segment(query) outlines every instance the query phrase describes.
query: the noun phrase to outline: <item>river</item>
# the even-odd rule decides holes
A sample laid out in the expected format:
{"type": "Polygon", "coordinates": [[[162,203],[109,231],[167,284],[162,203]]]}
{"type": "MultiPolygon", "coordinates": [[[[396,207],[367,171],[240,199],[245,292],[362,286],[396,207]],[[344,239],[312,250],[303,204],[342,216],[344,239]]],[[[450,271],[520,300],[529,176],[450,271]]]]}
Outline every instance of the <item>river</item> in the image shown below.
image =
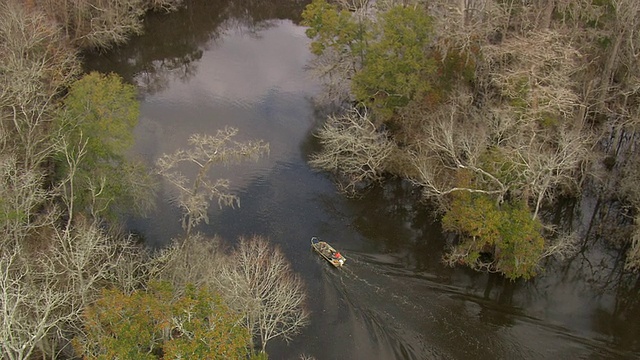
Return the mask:
{"type": "MultiPolygon", "coordinates": [[[[187,137],[195,133],[211,134],[228,125],[239,129],[238,140],[261,139],[270,143],[271,154],[257,162],[213,169],[217,177],[231,179],[232,189],[240,198],[241,207],[220,209],[214,204],[210,212],[211,222],[195,229],[209,235],[218,234],[231,243],[241,235],[261,234],[280,246],[304,281],[309,295],[310,324],[289,343],[271,340],[267,348],[271,359],[299,359],[301,355],[324,359],[610,359],[637,358],[640,354],[640,302],[638,278],[622,274],[617,254],[599,241],[585,241],[579,254],[565,262],[548,261],[542,274],[530,282],[511,282],[496,275],[476,273],[466,269],[445,267],[440,261],[446,241],[429,208],[418,201],[419,191],[399,181],[369,191],[360,199],[347,198],[338,193],[328,174],[315,172],[307,164],[307,157],[319,148],[312,131],[322,122],[321,112],[314,107],[313,97],[322,89],[304,68],[311,58],[303,28],[298,25],[305,2],[280,0],[226,1],[191,0],[180,11],[170,14],[151,14],[146,21],[146,34],[135,38],[127,45],[104,54],[88,55],[86,61],[88,69],[117,73],[140,88],[141,114],[135,133],[136,141],[132,154],[151,164],[161,155],[186,146],[187,137]],[[335,269],[310,251],[309,241],[312,235],[329,241],[349,259],[344,269],[335,269]]],[[[180,213],[170,201],[172,194],[169,187],[160,188],[157,211],[148,218],[135,218],[128,221],[132,231],[139,232],[150,246],[161,247],[180,233],[180,213]]],[[[597,205],[587,197],[572,206],[557,209],[558,218],[586,229],[597,205]]]]}

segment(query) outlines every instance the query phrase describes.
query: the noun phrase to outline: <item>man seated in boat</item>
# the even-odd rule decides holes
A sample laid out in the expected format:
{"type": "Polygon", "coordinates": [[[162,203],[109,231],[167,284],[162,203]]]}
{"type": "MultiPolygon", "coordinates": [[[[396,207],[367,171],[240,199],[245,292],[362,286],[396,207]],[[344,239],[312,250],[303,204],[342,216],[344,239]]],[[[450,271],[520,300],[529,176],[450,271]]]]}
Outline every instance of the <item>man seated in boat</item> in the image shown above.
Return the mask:
{"type": "Polygon", "coordinates": [[[342,257],[340,253],[338,252],[334,252],[332,255],[333,258],[336,259],[340,259],[342,257]]]}

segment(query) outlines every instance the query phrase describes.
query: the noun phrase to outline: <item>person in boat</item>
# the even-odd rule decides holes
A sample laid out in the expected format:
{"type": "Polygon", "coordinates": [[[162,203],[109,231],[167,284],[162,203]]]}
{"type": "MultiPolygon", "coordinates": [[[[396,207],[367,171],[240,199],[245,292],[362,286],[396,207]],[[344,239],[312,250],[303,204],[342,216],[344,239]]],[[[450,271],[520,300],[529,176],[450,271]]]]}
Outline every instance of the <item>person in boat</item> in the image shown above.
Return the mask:
{"type": "Polygon", "coordinates": [[[339,252],[335,252],[333,255],[333,256],[335,259],[339,259],[341,258],[341,254],[339,252]]]}

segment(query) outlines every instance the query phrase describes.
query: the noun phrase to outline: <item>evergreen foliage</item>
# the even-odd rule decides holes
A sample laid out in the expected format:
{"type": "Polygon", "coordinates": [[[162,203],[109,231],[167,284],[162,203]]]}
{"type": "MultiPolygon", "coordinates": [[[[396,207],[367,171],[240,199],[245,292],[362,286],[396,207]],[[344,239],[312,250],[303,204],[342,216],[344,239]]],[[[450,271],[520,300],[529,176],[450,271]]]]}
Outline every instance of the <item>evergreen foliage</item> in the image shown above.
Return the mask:
{"type": "Polygon", "coordinates": [[[338,52],[348,52],[351,57],[355,57],[362,54],[365,50],[367,40],[371,37],[369,29],[370,25],[368,21],[364,20],[360,22],[353,18],[349,11],[344,9],[340,10],[334,5],[328,3],[324,0],[315,0],[305,8],[302,15],[303,19],[303,25],[307,26],[306,35],[310,38],[315,40],[311,43],[311,51],[316,55],[321,55],[328,49],[338,52]]]}
{"type": "Polygon", "coordinates": [[[524,278],[528,279],[536,275],[538,271],[538,262],[544,251],[545,241],[541,234],[542,227],[539,220],[531,218],[529,209],[524,202],[496,204],[495,200],[483,194],[472,194],[465,192],[459,192],[454,195],[451,209],[446,213],[442,220],[443,230],[457,233],[460,237],[459,243],[455,245],[447,256],[446,261],[450,264],[462,263],[473,268],[500,272],[510,279],[524,278]]]}
{"type": "MultiPolygon", "coordinates": [[[[146,201],[153,190],[153,179],[142,165],[125,157],[126,152],[133,144],[133,131],[139,118],[139,104],[134,86],[123,83],[121,78],[115,74],[104,75],[93,71],[72,84],[67,95],[63,101],[63,109],[58,118],[58,123],[65,136],[65,152],[77,158],[78,166],[74,175],[77,194],[75,208],[79,211],[87,211],[94,216],[113,216],[120,212],[134,211],[140,213],[153,206],[146,201]]],[[[61,153],[58,164],[62,172],[59,176],[64,177],[70,169],[63,159],[61,153]]]]}
{"type": "Polygon", "coordinates": [[[92,71],[71,85],[68,94],[64,100],[65,117],[74,143],[86,138],[88,144],[87,153],[88,167],[93,167],[113,161],[122,161],[126,150],[133,145],[133,130],[137,123],[139,115],[139,104],[136,98],[136,91],[134,86],[123,83],[121,78],[117,75],[112,73],[107,75],[92,71]]]}
{"type": "Polygon", "coordinates": [[[373,32],[377,34],[376,39],[370,42],[366,50],[362,69],[356,73],[352,83],[353,91],[357,99],[375,108],[380,108],[390,111],[398,107],[405,106],[410,100],[426,95],[432,88],[431,76],[435,73],[436,67],[435,60],[429,50],[429,45],[431,41],[431,19],[423,9],[416,7],[395,6],[380,15],[380,21],[376,23],[373,32]]]}
{"type": "Polygon", "coordinates": [[[433,76],[438,68],[430,48],[432,21],[425,11],[418,7],[393,6],[380,14],[378,21],[373,21],[365,14],[355,15],[344,9],[339,10],[335,5],[328,4],[325,0],[314,0],[303,12],[303,24],[307,26],[306,35],[312,39],[311,51],[319,56],[330,50],[351,62],[351,66],[355,73],[350,85],[356,101],[375,107],[380,115],[389,116],[395,108],[404,106],[411,100],[417,97],[424,96],[432,89],[433,76]]]}
{"type": "Polygon", "coordinates": [[[76,338],[74,344],[76,351],[86,359],[235,359],[247,358],[250,352],[248,346],[250,338],[247,330],[238,324],[239,318],[223,304],[219,297],[210,291],[202,288],[187,287],[183,294],[179,294],[167,283],[151,284],[148,290],[125,294],[117,290],[104,290],[102,295],[95,304],[86,309],[83,316],[85,336],[76,338]]]}

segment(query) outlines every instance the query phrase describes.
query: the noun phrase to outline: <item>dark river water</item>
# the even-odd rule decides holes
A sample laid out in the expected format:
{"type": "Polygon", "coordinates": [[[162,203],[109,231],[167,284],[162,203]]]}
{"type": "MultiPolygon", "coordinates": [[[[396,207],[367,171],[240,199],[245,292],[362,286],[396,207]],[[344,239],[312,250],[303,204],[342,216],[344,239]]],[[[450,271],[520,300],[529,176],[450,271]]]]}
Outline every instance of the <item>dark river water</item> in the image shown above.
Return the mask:
{"type": "MultiPolygon", "coordinates": [[[[146,34],[132,40],[126,47],[86,58],[89,69],[117,73],[140,87],[141,112],[133,154],[152,164],[161,155],[186,146],[187,138],[194,133],[212,134],[227,125],[239,128],[239,140],[262,139],[270,143],[271,155],[256,162],[214,169],[215,176],[231,179],[233,191],[241,198],[241,208],[211,208],[211,222],[196,229],[209,235],[218,234],[231,243],[241,235],[262,234],[281,247],[306,284],[311,322],[290,344],[272,340],[267,348],[271,359],[298,359],[302,354],[321,359],[613,359],[638,358],[640,351],[640,300],[637,277],[622,274],[617,253],[596,240],[585,240],[579,255],[562,263],[549,262],[540,276],[530,282],[509,282],[498,276],[444,267],[440,261],[446,240],[428,208],[418,202],[418,191],[399,181],[370,191],[360,199],[349,199],[339,194],[327,174],[314,172],[306,163],[309,154],[319,149],[312,132],[323,119],[312,100],[321,90],[317,82],[304,69],[311,57],[303,28],[297,24],[305,2],[256,0],[251,1],[193,0],[177,14],[152,14],[147,20],[146,34]],[[329,241],[349,259],[343,270],[335,269],[310,251],[309,241],[312,235],[329,241]]],[[[151,246],[162,247],[181,232],[179,210],[169,202],[172,193],[167,186],[161,189],[157,210],[148,219],[130,219],[131,230],[141,233],[151,246]]],[[[557,218],[585,232],[598,205],[587,197],[572,206],[557,210],[557,218]]]]}

